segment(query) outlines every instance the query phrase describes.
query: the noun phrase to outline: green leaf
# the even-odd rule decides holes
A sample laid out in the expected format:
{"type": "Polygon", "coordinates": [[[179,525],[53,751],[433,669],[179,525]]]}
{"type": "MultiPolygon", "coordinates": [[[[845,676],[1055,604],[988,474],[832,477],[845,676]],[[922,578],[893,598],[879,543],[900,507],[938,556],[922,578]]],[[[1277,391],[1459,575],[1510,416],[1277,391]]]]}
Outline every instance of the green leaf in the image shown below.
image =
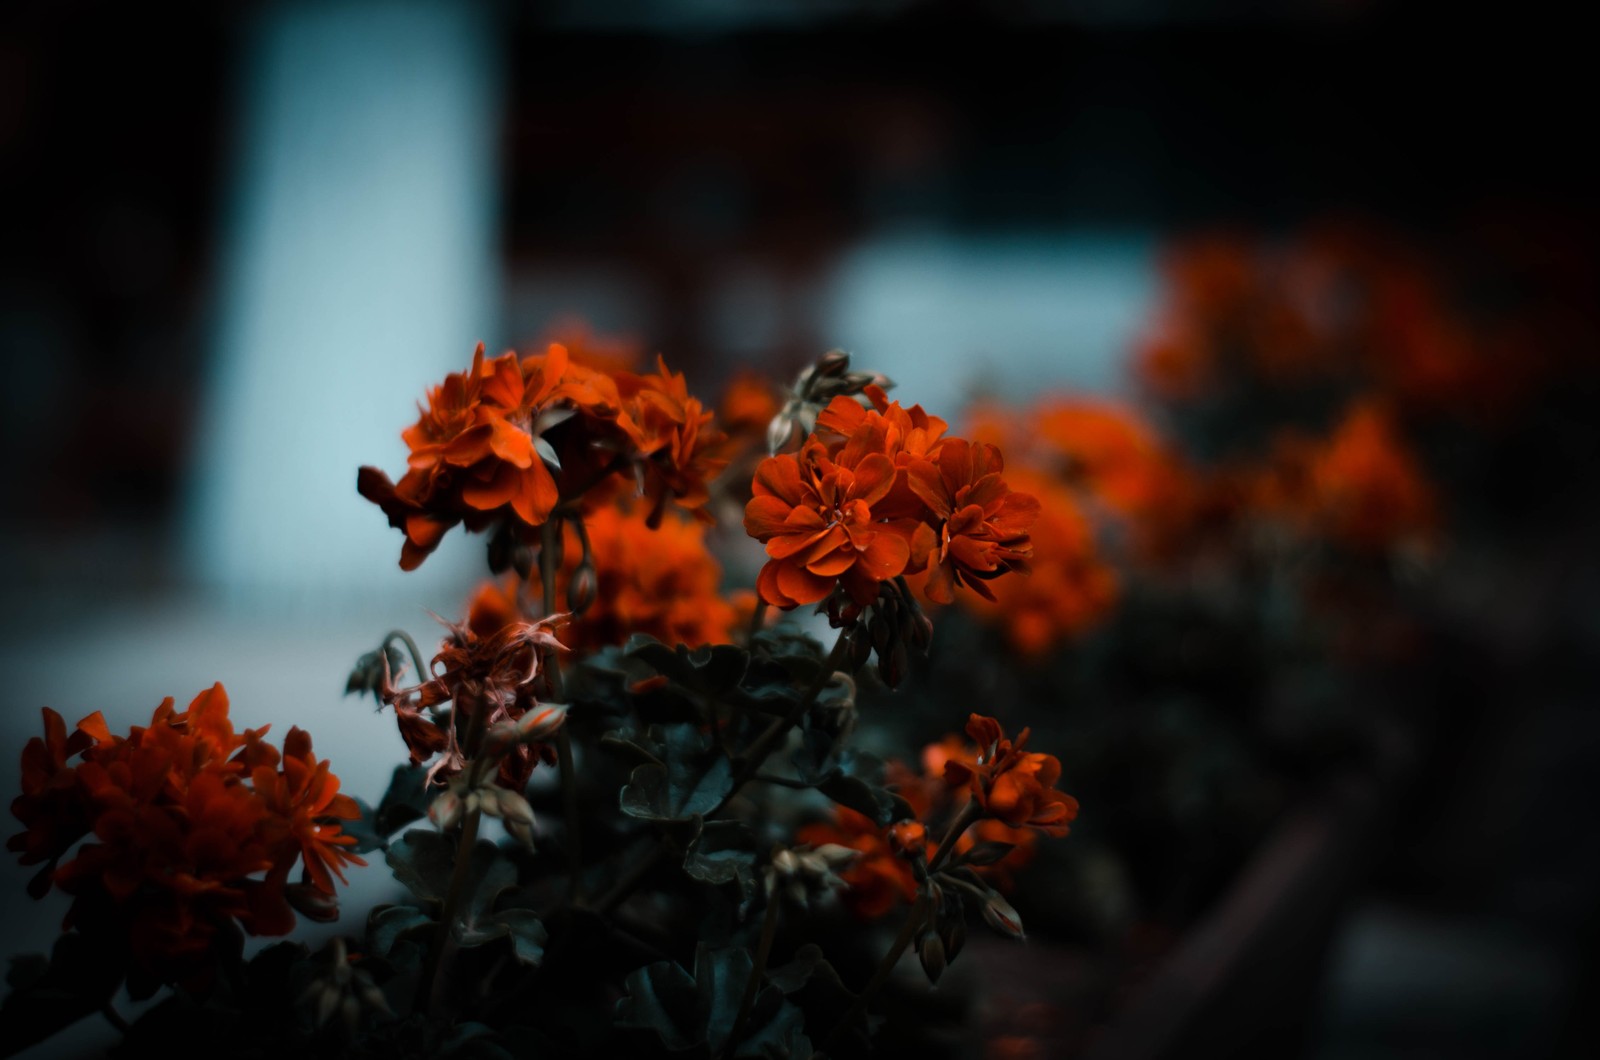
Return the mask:
{"type": "Polygon", "coordinates": [[[548,938],[547,931],[534,913],[528,910],[509,909],[458,925],[455,937],[462,948],[474,948],[503,938],[510,940],[514,955],[519,962],[528,966],[536,966],[541,963],[548,938]]]}
{"type": "Polygon", "coordinates": [[[626,654],[645,663],[658,673],[685,687],[715,697],[736,688],[748,667],[749,655],[744,649],[731,645],[713,645],[691,650],[682,644],[672,648],[650,637],[635,634],[625,649],[626,654]]]}
{"type": "Polygon", "coordinates": [[[412,829],[391,844],[386,853],[386,859],[396,879],[423,902],[442,902],[448,889],[453,866],[455,843],[445,836],[431,829],[412,829]]]}
{"type": "Polygon", "coordinates": [[[746,903],[753,897],[756,886],[756,866],[759,855],[759,847],[755,834],[743,823],[732,821],[704,822],[686,850],[683,866],[688,875],[703,882],[719,885],[737,881],[746,903]]]}
{"type": "Polygon", "coordinates": [[[418,766],[402,765],[395,768],[388,788],[376,809],[357,797],[356,802],[361,812],[360,819],[343,823],[343,833],[356,837],[358,843],[351,849],[358,854],[387,848],[389,836],[426,815],[429,796],[425,789],[425,770],[418,766]]]}
{"type": "Polygon", "coordinates": [[[617,1003],[617,1026],[654,1031],[667,1050],[675,1052],[703,1046],[710,1056],[757,1057],[776,1055],[810,1056],[810,1046],[803,1036],[803,1013],[770,984],[759,992],[741,1038],[730,1051],[728,1037],[753,966],[750,954],[742,948],[712,949],[702,943],[697,949],[693,977],[673,962],[660,962],[635,971],[625,979],[626,996],[617,1003]]]}
{"type": "Polygon", "coordinates": [[[15,984],[0,1007],[0,1040],[7,1056],[44,1040],[99,1009],[114,992],[122,975],[122,965],[112,954],[102,950],[74,931],[58,937],[48,961],[37,955],[13,961],[8,979],[26,977],[32,979],[25,987],[15,984]]]}
{"type": "Polygon", "coordinates": [[[524,965],[535,966],[541,963],[548,938],[548,934],[542,923],[531,910],[508,909],[495,914],[496,921],[505,925],[508,929],[517,960],[524,965]]]}
{"type": "Polygon", "coordinates": [[[836,752],[836,742],[830,734],[817,729],[809,729],[802,733],[801,745],[793,754],[790,760],[800,780],[805,783],[814,786],[821,784],[840,770],[839,758],[836,752]]]}
{"type": "Polygon", "coordinates": [[[38,984],[49,971],[50,963],[48,958],[43,954],[34,953],[17,955],[10,958],[9,967],[6,977],[6,984],[12,990],[26,990],[38,984]]]}
{"type": "Polygon", "coordinates": [[[425,934],[435,926],[435,921],[415,907],[403,905],[377,906],[368,917],[367,936],[373,954],[389,959],[396,945],[403,941],[416,941],[426,945],[425,934]]]}
{"type": "Polygon", "coordinates": [[[767,978],[770,984],[786,994],[792,994],[803,988],[814,975],[824,972],[837,980],[837,973],[826,959],[820,947],[813,943],[807,943],[798,948],[790,962],[777,968],[768,970],[767,978]]]}
{"type": "Polygon", "coordinates": [[[674,1052],[688,1049],[704,1040],[704,1034],[695,1017],[696,984],[694,979],[675,962],[658,962],[630,973],[623,982],[627,994],[616,1003],[616,1023],[619,1027],[655,1031],[663,1046],[674,1052]]]}
{"type": "Polygon", "coordinates": [[[639,819],[659,821],[679,821],[710,813],[732,789],[731,769],[727,759],[717,756],[703,756],[696,762],[671,761],[665,766],[649,763],[636,767],[621,792],[619,802],[622,812],[639,819]]]}
{"type": "Polygon", "coordinates": [[[896,821],[915,817],[915,813],[903,797],[878,786],[869,784],[858,777],[838,773],[815,786],[833,801],[864,814],[880,826],[886,826],[896,821]]]}
{"type": "Polygon", "coordinates": [[[380,802],[375,815],[378,832],[386,838],[407,825],[425,816],[431,799],[426,784],[426,770],[422,766],[406,764],[395,767],[390,784],[380,802]]]}

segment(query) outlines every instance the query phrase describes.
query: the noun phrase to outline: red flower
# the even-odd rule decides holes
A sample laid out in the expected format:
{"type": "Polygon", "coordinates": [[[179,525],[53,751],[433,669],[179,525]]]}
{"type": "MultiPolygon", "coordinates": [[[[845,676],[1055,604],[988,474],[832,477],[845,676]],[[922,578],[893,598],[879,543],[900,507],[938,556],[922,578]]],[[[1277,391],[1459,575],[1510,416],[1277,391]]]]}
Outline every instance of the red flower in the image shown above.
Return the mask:
{"type": "Polygon", "coordinates": [[[1066,835],[1079,810],[1077,800],[1053,788],[1061,773],[1060,761],[1051,755],[1024,752],[1030,730],[1024,729],[1014,742],[1006,738],[997,720],[972,713],[965,730],[978,747],[975,757],[951,756],[944,764],[944,781],[952,788],[967,788],[989,818],[1014,827],[1030,827],[1055,837],[1066,835]]]}

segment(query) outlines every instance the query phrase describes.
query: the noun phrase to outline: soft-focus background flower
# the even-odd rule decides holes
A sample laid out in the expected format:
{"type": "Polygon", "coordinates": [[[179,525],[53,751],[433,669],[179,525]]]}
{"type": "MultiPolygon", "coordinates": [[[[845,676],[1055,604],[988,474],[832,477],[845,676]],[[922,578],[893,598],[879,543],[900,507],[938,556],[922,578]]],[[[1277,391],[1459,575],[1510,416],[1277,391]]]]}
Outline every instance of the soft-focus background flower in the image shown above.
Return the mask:
{"type": "MultiPolygon", "coordinates": [[[[1419,747],[1385,828],[1363,831],[1306,984],[1303,1048],[1316,1057],[1557,1055],[1593,1038],[1600,856],[1591,838],[1600,714],[1592,412],[1596,223],[1581,37],[1547,30],[1523,7],[1476,27],[1458,11],[1422,21],[1389,1],[964,3],[909,0],[380,0],[134,5],[87,2],[12,4],[0,18],[0,350],[0,438],[11,458],[0,516],[0,666],[9,692],[0,745],[0,791],[20,789],[19,752],[48,704],[71,722],[98,710],[121,732],[168,697],[225,682],[238,727],[306,728],[349,792],[375,798],[405,750],[392,724],[340,691],[351,662],[396,624],[429,639],[483,575],[482,540],[455,533],[418,573],[401,574],[397,536],[354,488],[358,465],[402,469],[414,403],[485,341],[490,353],[584,331],[668,358],[709,404],[737,369],[784,377],[831,346],[902,384],[893,394],[986,437],[1033,424],[1016,479],[1073,470],[1076,493],[1043,484],[1036,580],[1007,585],[993,617],[1024,656],[1116,607],[1123,592],[1102,553],[1204,559],[1206,525],[1230,525],[1241,499],[1359,549],[1375,539],[1430,569],[1438,624],[1461,653],[1448,689],[1460,712],[1419,747]],[[1142,420],[1095,417],[1162,396],[1189,438],[1235,438],[1252,429],[1276,462],[1202,480],[1150,448],[1142,420]],[[1432,425],[1429,467],[1492,466],[1498,491],[1453,502],[1453,524],[1388,440],[1396,417],[1432,425]],[[1316,433],[1273,433],[1308,387],[1356,376],[1382,381],[1382,401],[1353,400],[1316,433]],[[1375,296],[1355,326],[1321,319],[1352,275],[1375,296]],[[1214,384],[1243,363],[1264,389],[1218,396],[1214,384]],[[1088,519],[1125,518],[1117,540],[1094,542],[1088,519]],[[1374,514],[1349,498],[1355,481],[1387,497],[1374,514]]],[[[6,955],[47,948],[66,903],[25,898],[26,868],[0,864],[6,955]]],[[[1064,1033],[1045,1011],[989,1012],[998,1056],[1064,1033]]],[[[1225,672],[1229,645],[1150,632],[1149,659],[1210,657],[1225,672]]],[[[347,909],[382,899],[392,880],[354,869],[347,909]]],[[[735,589],[752,583],[758,550],[724,558],[735,589]]],[[[1422,694],[1398,679],[1371,690],[1375,702],[1422,694]]],[[[1222,1024],[1252,1019],[1248,982],[1222,1024]]],[[[1184,788],[1159,796],[1179,809],[1198,796],[1184,788]]]]}

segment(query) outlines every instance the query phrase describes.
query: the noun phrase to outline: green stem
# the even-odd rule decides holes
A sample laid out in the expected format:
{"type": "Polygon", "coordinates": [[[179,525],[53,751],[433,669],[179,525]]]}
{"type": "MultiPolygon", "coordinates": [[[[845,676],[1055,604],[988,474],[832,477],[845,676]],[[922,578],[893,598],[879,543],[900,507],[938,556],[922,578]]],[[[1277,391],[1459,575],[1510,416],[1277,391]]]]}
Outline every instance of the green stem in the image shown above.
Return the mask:
{"type": "Polygon", "coordinates": [[[730,1055],[737,1045],[741,1034],[753,1008],[770,954],[775,936],[780,902],[777,893],[769,894],[758,947],[751,973],[745,987],[738,1011],[730,1032],[724,1055],[730,1055]]]}
{"type": "Polygon", "coordinates": [[[750,622],[746,644],[753,643],[755,636],[762,630],[769,605],[765,599],[758,597],[750,622]]]}
{"type": "Polygon", "coordinates": [[[444,964],[445,950],[451,946],[454,919],[463,899],[470,870],[471,854],[479,832],[480,812],[474,808],[465,819],[453,869],[436,933],[435,944],[429,952],[428,965],[419,984],[420,992],[419,1001],[425,1000],[426,1012],[435,1014],[442,990],[441,970],[444,964]]]}
{"type": "Polygon", "coordinates": [[[100,1007],[100,1012],[109,1023],[120,1033],[126,1035],[131,1028],[129,1023],[116,1009],[112,1001],[108,998],[100,1007]]]}
{"type": "Polygon", "coordinates": [[[425,681],[432,676],[424,664],[421,651],[411,636],[403,630],[396,629],[387,633],[382,642],[382,650],[386,651],[393,640],[400,640],[406,646],[417,675],[418,683],[425,681]]]}
{"type": "Polygon", "coordinates": [[[982,814],[982,809],[975,798],[970,799],[952,823],[929,865],[929,874],[936,872],[941,868],[961,836],[982,814]]]}
{"type": "MultiPolygon", "coordinates": [[[[466,814],[451,876],[436,932],[418,988],[416,1006],[433,1013],[442,992],[441,972],[445,962],[445,950],[451,946],[454,921],[463,900],[471,863],[471,854],[479,832],[481,810],[475,807],[466,814]]],[[[486,728],[487,708],[480,702],[471,715],[462,748],[464,754],[470,759],[467,790],[471,792],[477,785],[485,763],[477,754],[486,728]]],[[[452,714],[459,708],[459,703],[453,703],[452,714]]]]}
{"type": "MultiPolygon", "coordinates": [[[[560,789],[566,830],[565,845],[569,884],[569,899],[575,904],[582,904],[582,873],[581,832],[577,781],[570,734],[567,724],[562,724],[556,738],[560,789]]],[[[556,593],[555,551],[561,529],[561,520],[553,518],[543,524],[540,561],[544,613],[547,618],[555,613],[556,593]]],[[[552,696],[561,701],[564,692],[560,661],[553,650],[545,659],[546,672],[552,696]]]]}
{"type": "Polygon", "coordinates": [[[864,1010],[871,999],[887,980],[924,921],[930,908],[927,892],[921,892],[918,897],[900,932],[878,965],[872,977],[849,1008],[831,1030],[821,1044],[819,1052],[830,1053],[832,1044],[842,1031],[864,1010]]]}

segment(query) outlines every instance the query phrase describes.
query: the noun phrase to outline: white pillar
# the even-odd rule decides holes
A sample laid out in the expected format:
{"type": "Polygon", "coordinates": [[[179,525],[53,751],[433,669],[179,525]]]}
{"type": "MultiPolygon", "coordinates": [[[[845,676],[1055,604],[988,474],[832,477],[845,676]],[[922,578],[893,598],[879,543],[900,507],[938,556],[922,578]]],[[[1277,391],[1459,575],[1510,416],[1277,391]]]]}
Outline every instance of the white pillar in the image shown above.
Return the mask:
{"type": "Polygon", "coordinates": [[[295,607],[354,596],[401,595],[418,601],[447,585],[458,595],[466,584],[466,549],[445,549],[414,576],[396,566],[402,538],[354,488],[359,464],[376,464],[398,479],[406,451],[398,432],[413,420],[426,386],[468,365],[476,341],[499,344],[500,271],[497,256],[498,138],[501,84],[489,5],[458,0],[326,1],[269,6],[249,25],[238,92],[228,213],[221,224],[215,341],[194,454],[184,568],[237,603],[295,607]]]}

